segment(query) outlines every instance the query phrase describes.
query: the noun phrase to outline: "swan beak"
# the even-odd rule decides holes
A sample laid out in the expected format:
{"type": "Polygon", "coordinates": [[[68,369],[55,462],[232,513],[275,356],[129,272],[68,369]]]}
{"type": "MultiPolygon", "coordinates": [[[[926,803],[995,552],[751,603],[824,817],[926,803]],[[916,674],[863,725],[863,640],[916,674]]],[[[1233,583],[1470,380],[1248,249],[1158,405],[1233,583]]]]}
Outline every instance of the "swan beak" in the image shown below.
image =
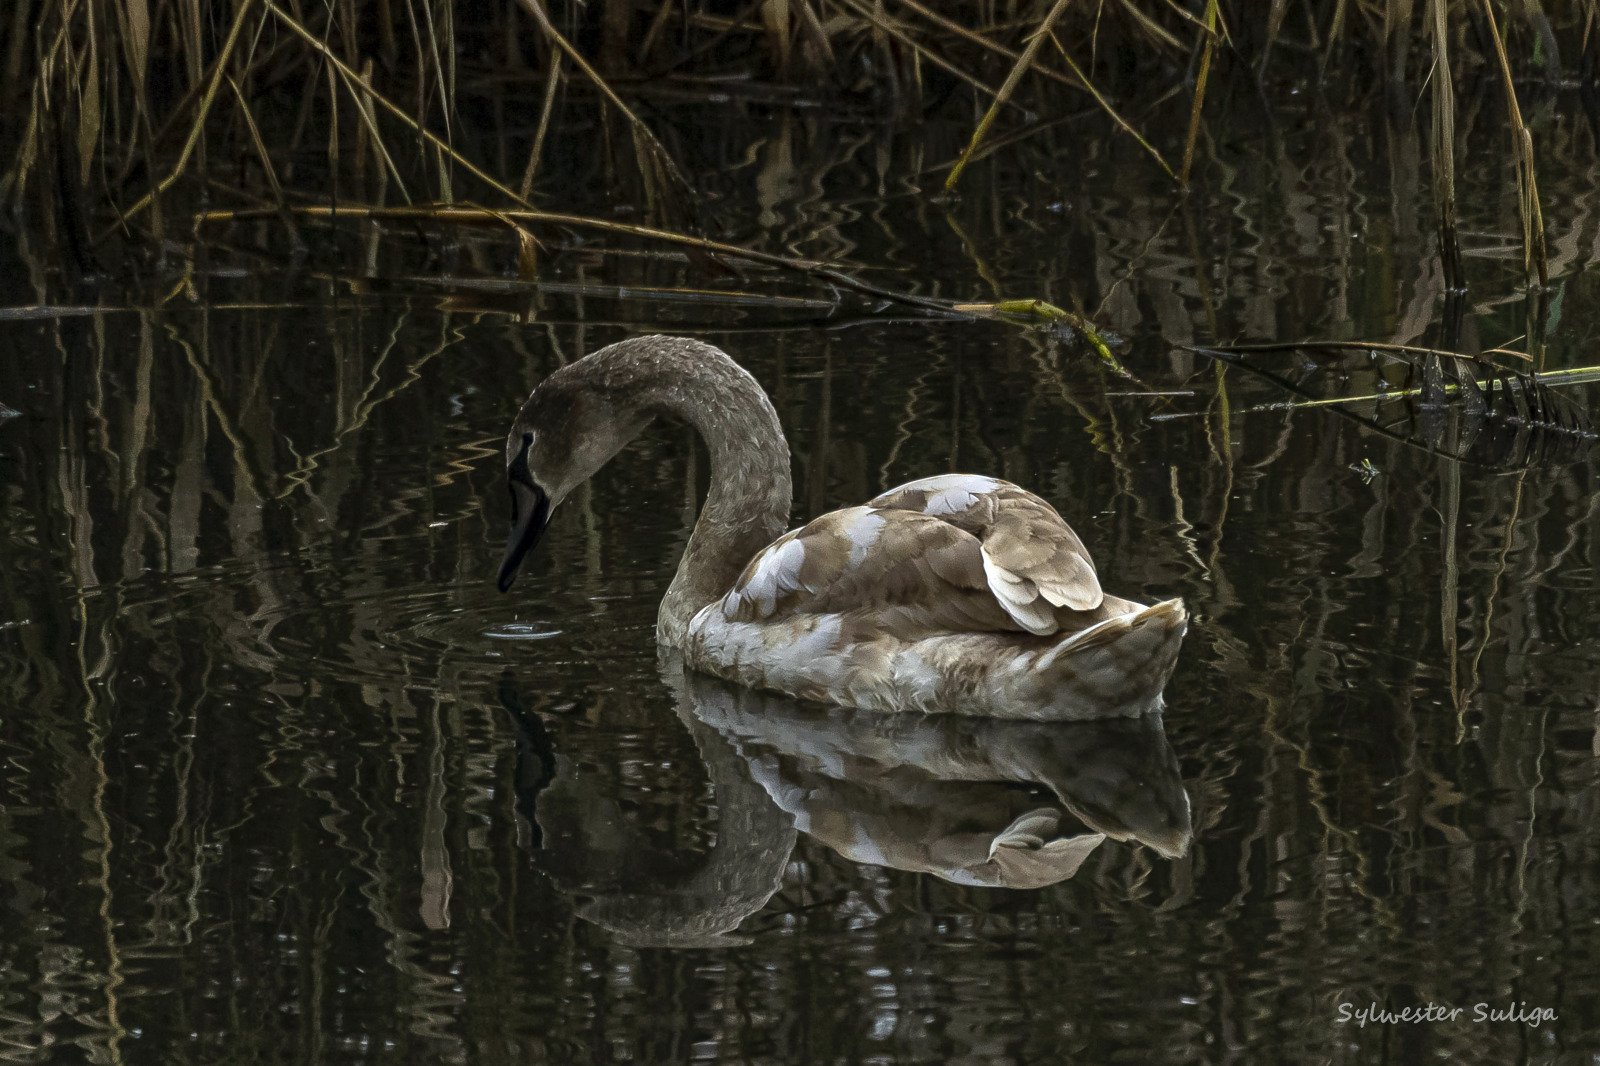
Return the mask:
{"type": "Polygon", "coordinates": [[[502,593],[508,591],[524,558],[538,542],[546,525],[549,509],[548,495],[527,476],[525,462],[520,468],[513,466],[509,480],[513,509],[512,523],[505,553],[498,571],[497,586],[502,593]]]}

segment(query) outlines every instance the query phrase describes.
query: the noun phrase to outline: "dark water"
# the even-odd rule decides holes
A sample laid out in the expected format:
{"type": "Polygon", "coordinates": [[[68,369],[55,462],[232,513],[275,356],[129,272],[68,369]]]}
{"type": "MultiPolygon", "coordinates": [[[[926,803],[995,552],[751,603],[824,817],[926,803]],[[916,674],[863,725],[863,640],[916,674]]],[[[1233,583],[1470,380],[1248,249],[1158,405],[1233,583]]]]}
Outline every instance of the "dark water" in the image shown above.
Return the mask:
{"type": "MultiPolygon", "coordinates": [[[[83,307],[0,322],[0,489],[0,1060],[24,1062],[1422,1062],[1591,1062],[1600,1050],[1600,603],[1596,465],[1585,453],[1531,465],[1514,441],[1443,458],[1415,417],[1384,435],[1181,345],[1316,336],[1430,343],[1441,335],[1442,291],[1417,136],[1287,102],[1271,123],[1245,116],[1202,145],[1204,178],[1186,201],[1126,139],[1062,133],[978,165],[961,201],[928,199],[959,133],[755,115],[761,142],[742,171],[708,139],[687,155],[730,232],[867,267],[872,280],[960,298],[1032,297],[1104,312],[1132,382],[1069,341],[1002,323],[916,320],[775,277],[708,282],[677,262],[554,253],[540,296],[515,287],[515,248],[498,236],[309,231],[310,258],[273,266],[277,223],[230,229],[147,293],[70,292],[21,248],[7,302],[83,307]],[[602,344],[641,330],[691,332],[729,349],[770,391],[794,449],[798,520],[949,469],[1000,475],[1040,491],[1080,530],[1110,591],[1145,599],[1184,596],[1193,618],[1162,721],[1023,734],[830,716],[688,680],[658,658],[651,627],[707,474],[688,429],[659,425],[573,497],[508,598],[491,587],[507,518],[501,440],[524,395],[550,369],[602,344]],[[1035,809],[1052,810],[1066,856],[1028,888],[997,888],[986,841],[1035,809]],[[1465,1008],[1456,1021],[1358,1026],[1340,1010],[1432,1004],[1465,1008]],[[955,783],[924,766],[950,753],[1028,766],[955,783]],[[1539,1024],[1472,1021],[1476,1003],[1555,1014],[1539,1024]],[[728,298],[637,293],[644,286],[723,290],[728,298]]],[[[1594,139],[1557,101],[1539,119],[1554,291],[1530,312],[1520,286],[1514,184],[1489,118],[1464,142],[1463,227],[1472,283],[1461,343],[1482,348],[1546,331],[1549,368],[1586,366],[1600,319],[1594,139]]],[[[1317,368],[1285,355],[1275,367],[1334,395],[1377,387],[1368,357],[1317,368]]]]}

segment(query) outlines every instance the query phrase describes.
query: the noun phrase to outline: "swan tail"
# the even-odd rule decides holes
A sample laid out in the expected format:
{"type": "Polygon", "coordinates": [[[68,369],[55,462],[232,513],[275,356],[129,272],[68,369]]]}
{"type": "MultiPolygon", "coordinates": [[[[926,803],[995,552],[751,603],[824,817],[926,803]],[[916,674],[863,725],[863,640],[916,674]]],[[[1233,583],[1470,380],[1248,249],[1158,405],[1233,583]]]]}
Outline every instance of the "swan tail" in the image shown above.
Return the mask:
{"type": "Polygon", "coordinates": [[[1041,681],[1070,684],[1073,689],[1100,702],[1124,708],[1122,713],[1134,713],[1143,707],[1158,708],[1161,691],[1174,669],[1189,617],[1182,599],[1171,599],[1112,618],[1067,637],[1040,655],[1031,668],[1041,681]]]}

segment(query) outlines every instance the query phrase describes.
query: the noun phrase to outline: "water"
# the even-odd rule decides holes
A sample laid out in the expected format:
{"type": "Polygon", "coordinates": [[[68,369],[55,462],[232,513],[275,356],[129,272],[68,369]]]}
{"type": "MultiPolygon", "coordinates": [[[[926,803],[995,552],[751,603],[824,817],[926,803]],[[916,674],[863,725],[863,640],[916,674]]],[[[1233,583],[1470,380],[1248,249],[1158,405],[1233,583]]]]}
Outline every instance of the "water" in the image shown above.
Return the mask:
{"type": "MultiPolygon", "coordinates": [[[[39,270],[11,272],[6,302],[84,307],[1,320],[0,491],[0,1059],[23,1062],[1234,1062],[1587,1062],[1600,1044],[1596,821],[1600,699],[1600,531],[1592,456],[1526,466],[1504,448],[1459,464],[1428,451],[1426,426],[1384,436],[1182,345],[1320,337],[1432,342],[1442,298],[1417,137],[1284,101],[1269,126],[1245,102],[1203,150],[1203,181],[1184,201],[1137,147],[1103,129],[1069,130],[975,166],[960,201],[929,200],[960,129],[890,130],[759,112],[741,117],[766,138],[745,170],[723,175],[719,132],[683,127],[715,211],[730,231],[872,267],[871,281],[967,299],[1038,297],[1105,313],[1131,381],[1063,339],[996,322],[930,321],[844,302],[792,279],[706,280],[678,262],[552,254],[542,296],[506,284],[516,246],[489,232],[425,245],[406,232],[312,231],[306,265],[267,266],[276,222],[217,232],[186,282],[180,266],[149,291],[71,291],[39,270]],[[958,734],[830,715],[693,682],[658,657],[651,626],[708,473],[687,428],[658,425],[562,507],[509,597],[491,586],[507,522],[502,436],[530,387],[563,360],[645,329],[693,333],[729,349],[771,393],[795,453],[796,520],[950,469],[1004,476],[1046,495],[1084,537],[1109,591],[1186,600],[1193,617],[1162,721],[1035,736],[958,734]],[[1049,870],[997,872],[988,843],[1038,809],[1062,842],[1049,870]],[[1462,1006],[1456,1021],[1362,1026],[1340,1008],[1462,1006]],[[957,749],[969,767],[1022,751],[1028,769],[956,784],[928,768],[957,749]],[[1538,1024],[1471,1020],[1478,1003],[1556,1013],[1538,1024]],[[727,290],[729,299],[639,293],[650,286],[727,290]]],[[[1556,284],[1542,308],[1521,298],[1512,176],[1499,162],[1492,102],[1465,145],[1461,200],[1472,288],[1462,343],[1487,348],[1545,328],[1550,367],[1584,365],[1597,328],[1591,134],[1558,100],[1538,128],[1556,284]]],[[[1348,363],[1318,372],[1316,388],[1356,391],[1373,372],[1348,363]]]]}

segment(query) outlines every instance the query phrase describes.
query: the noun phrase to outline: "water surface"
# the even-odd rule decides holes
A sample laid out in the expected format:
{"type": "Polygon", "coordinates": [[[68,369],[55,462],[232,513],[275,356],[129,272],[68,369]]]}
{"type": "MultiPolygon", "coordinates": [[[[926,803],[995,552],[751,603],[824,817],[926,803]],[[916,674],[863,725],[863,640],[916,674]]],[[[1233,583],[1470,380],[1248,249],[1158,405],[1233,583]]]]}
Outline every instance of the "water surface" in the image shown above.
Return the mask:
{"type": "MultiPolygon", "coordinates": [[[[1440,337],[1444,301],[1416,136],[1286,101],[1271,125],[1244,107],[1187,200],[1127,141],[1090,128],[985,160],[958,201],[929,197],[960,135],[752,112],[762,145],[741,171],[684,115],[701,186],[729,231],[862,267],[874,281],[962,299],[1038,297],[1095,312],[1123,339],[1120,377],[1068,338],[989,321],[932,321],[844,301],[790,278],[704,279],[682,262],[556,253],[542,294],[515,285],[515,246],[490,233],[443,244],[357,228],[309,233],[310,257],[272,266],[276,222],[229,230],[157,290],[73,290],[41,268],[10,273],[8,303],[79,308],[0,320],[0,483],[0,1058],[24,1062],[874,1062],[1589,1061],[1600,1045],[1597,717],[1600,713],[1600,533],[1593,457],[1531,464],[1511,445],[1454,462],[1413,422],[1384,435],[1184,346],[1327,336],[1429,344],[1440,337]],[[532,385],[587,350],[640,331],[688,332],[725,347],[769,390],[794,450],[796,521],[950,469],[1006,477],[1045,495],[1082,534],[1108,590],[1148,600],[1182,595],[1193,619],[1162,718],[1135,735],[1080,732],[1061,740],[1035,778],[967,794],[914,765],[883,771],[884,750],[955,742],[692,689],[656,651],[651,628],[708,473],[688,428],[658,424],[564,506],[509,597],[491,585],[507,522],[502,436],[532,385]],[[981,854],[916,852],[905,839],[943,827],[990,834],[1040,808],[1071,847],[1043,887],[1002,888],[981,854]],[[1466,1006],[1457,1023],[1342,1025],[1340,1005],[1466,1006]],[[1543,1025],[1471,1022],[1477,1002],[1555,1011],[1543,1025]],[[728,298],[638,294],[651,286],[722,290],[728,298]]],[[[1481,348],[1545,334],[1547,367],[1586,365],[1596,332],[1594,146],[1587,124],[1556,107],[1540,131],[1555,286],[1531,311],[1520,286],[1512,172],[1468,133],[1461,194],[1471,282],[1461,343],[1481,348]]],[[[1328,391],[1373,385],[1371,366],[1311,364],[1281,364],[1328,391]]]]}

